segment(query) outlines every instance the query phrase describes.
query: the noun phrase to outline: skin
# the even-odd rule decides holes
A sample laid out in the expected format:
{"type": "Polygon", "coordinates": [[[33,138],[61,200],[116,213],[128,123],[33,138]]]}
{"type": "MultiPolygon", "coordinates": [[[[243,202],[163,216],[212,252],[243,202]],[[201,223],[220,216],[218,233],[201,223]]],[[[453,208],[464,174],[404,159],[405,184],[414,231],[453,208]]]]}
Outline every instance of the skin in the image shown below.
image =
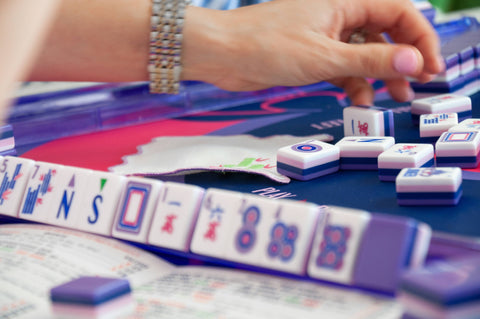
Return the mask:
{"type": "MultiPolygon", "coordinates": [[[[414,7],[409,0],[276,0],[271,2],[225,11],[220,11],[189,6],[186,10],[182,56],[183,71],[181,76],[183,80],[197,80],[211,83],[223,89],[234,91],[256,90],[276,86],[296,86],[326,81],[343,88],[354,104],[369,104],[373,102],[374,93],[366,79],[371,78],[383,79],[393,98],[399,101],[412,100],[413,93],[406,80],[406,75],[426,83],[445,68],[440,56],[439,40],[429,23],[414,7]],[[348,40],[353,31],[361,28],[366,31],[366,44],[349,44],[348,40]],[[401,52],[412,58],[399,60],[409,67],[399,71],[394,60],[401,52]],[[386,31],[396,44],[386,43],[382,36],[386,31]]],[[[35,64],[31,69],[28,80],[93,81],[97,82],[136,81],[148,81],[147,67],[148,62],[150,17],[150,0],[63,0],[48,37],[35,64]]]]}

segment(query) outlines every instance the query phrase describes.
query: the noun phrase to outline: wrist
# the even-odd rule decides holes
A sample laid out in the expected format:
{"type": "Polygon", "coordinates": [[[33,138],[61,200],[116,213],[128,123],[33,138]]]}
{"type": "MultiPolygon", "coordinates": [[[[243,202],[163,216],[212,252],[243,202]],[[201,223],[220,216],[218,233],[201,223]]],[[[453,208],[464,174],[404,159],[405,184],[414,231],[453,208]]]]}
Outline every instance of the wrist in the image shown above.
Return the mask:
{"type": "Polygon", "coordinates": [[[189,80],[202,81],[210,83],[217,84],[218,80],[230,69],[229,65],[235,58],[236,49],[232,37],[228,35],[228,15],[226,11],[215,10],[197,7],[193,6],[189,6],[186,11],[183,33],[182,63],[183,65],[182,80],[189,80]]]}

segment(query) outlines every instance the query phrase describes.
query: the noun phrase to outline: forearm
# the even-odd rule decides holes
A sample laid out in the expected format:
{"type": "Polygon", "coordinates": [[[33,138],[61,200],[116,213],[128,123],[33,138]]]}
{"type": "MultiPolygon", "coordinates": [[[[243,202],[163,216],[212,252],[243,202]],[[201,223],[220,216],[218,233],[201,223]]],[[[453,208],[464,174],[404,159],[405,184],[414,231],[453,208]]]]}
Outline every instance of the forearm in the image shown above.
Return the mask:
{"type": "Polygon", "coordinates": [[[42,48],[40,55],[30,75],[29,80],[58,81],[96,81],[100,82],[133,81],[147,80],[148,76],[147,70],[149,47],[150,13],[150,0],[63,0],[60,7],[47,40],[42,48]]]}
{"type": "MultiPolygon", "coordinates": [[[[143,81],[148,80],[147,68],[149,55],[151,0],[63,0],[50,34],[30,75],[29,80],[58,81],[93,81],[98,82],[143,81]]],[[[182,74],[182,80],[210,80],[208,75],[219,73],[211,70],[220,64],[219,58],[226,58],[227,48],[229,41],[222,34],[219,22],[225,14],[219,11],[195,7],[188,7],[185,16],[182,56],[184,67],[182,74]]]]}

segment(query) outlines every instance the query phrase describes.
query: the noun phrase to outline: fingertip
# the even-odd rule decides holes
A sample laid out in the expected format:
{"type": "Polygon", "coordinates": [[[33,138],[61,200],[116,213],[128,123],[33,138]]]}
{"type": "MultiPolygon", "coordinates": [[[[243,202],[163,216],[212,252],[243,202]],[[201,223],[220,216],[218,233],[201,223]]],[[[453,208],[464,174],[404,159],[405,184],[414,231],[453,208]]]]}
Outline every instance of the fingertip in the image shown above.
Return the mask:
{"type": "Polygon", "coordinates": [[[393,69],[401,75],[408,76],[413,76],[419,73],[422,68],[423,70],[423,58],[420,52],[416,48],[410,47],[399,47],[394,53],[392,62],[393,64],[393,69]]]}

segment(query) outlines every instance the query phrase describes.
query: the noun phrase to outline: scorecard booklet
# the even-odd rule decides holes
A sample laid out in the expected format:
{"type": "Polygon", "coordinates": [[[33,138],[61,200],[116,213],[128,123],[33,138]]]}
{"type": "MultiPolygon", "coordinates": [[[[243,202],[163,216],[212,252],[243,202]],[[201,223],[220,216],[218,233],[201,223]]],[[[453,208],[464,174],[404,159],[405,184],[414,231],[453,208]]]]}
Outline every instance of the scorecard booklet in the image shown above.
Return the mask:
{"type": "Polygon", "coordinates": [[[175,266],[154,255],[120,241],[91,234],[47,226],[27,224],[5,224],[0,227],[0,318],[52,318],[49,292],[51,288],[81,276],[99,276],[125,278],[129,280],[136,305],[134,312],[122,318],[303,318],[321,318],[340,319],[371,318],[392,319],[401,317],[402,308],[395,300],[358,291],[317,283],[299,281],[232,269],[222,269],[204,266],[175,266]]]}

